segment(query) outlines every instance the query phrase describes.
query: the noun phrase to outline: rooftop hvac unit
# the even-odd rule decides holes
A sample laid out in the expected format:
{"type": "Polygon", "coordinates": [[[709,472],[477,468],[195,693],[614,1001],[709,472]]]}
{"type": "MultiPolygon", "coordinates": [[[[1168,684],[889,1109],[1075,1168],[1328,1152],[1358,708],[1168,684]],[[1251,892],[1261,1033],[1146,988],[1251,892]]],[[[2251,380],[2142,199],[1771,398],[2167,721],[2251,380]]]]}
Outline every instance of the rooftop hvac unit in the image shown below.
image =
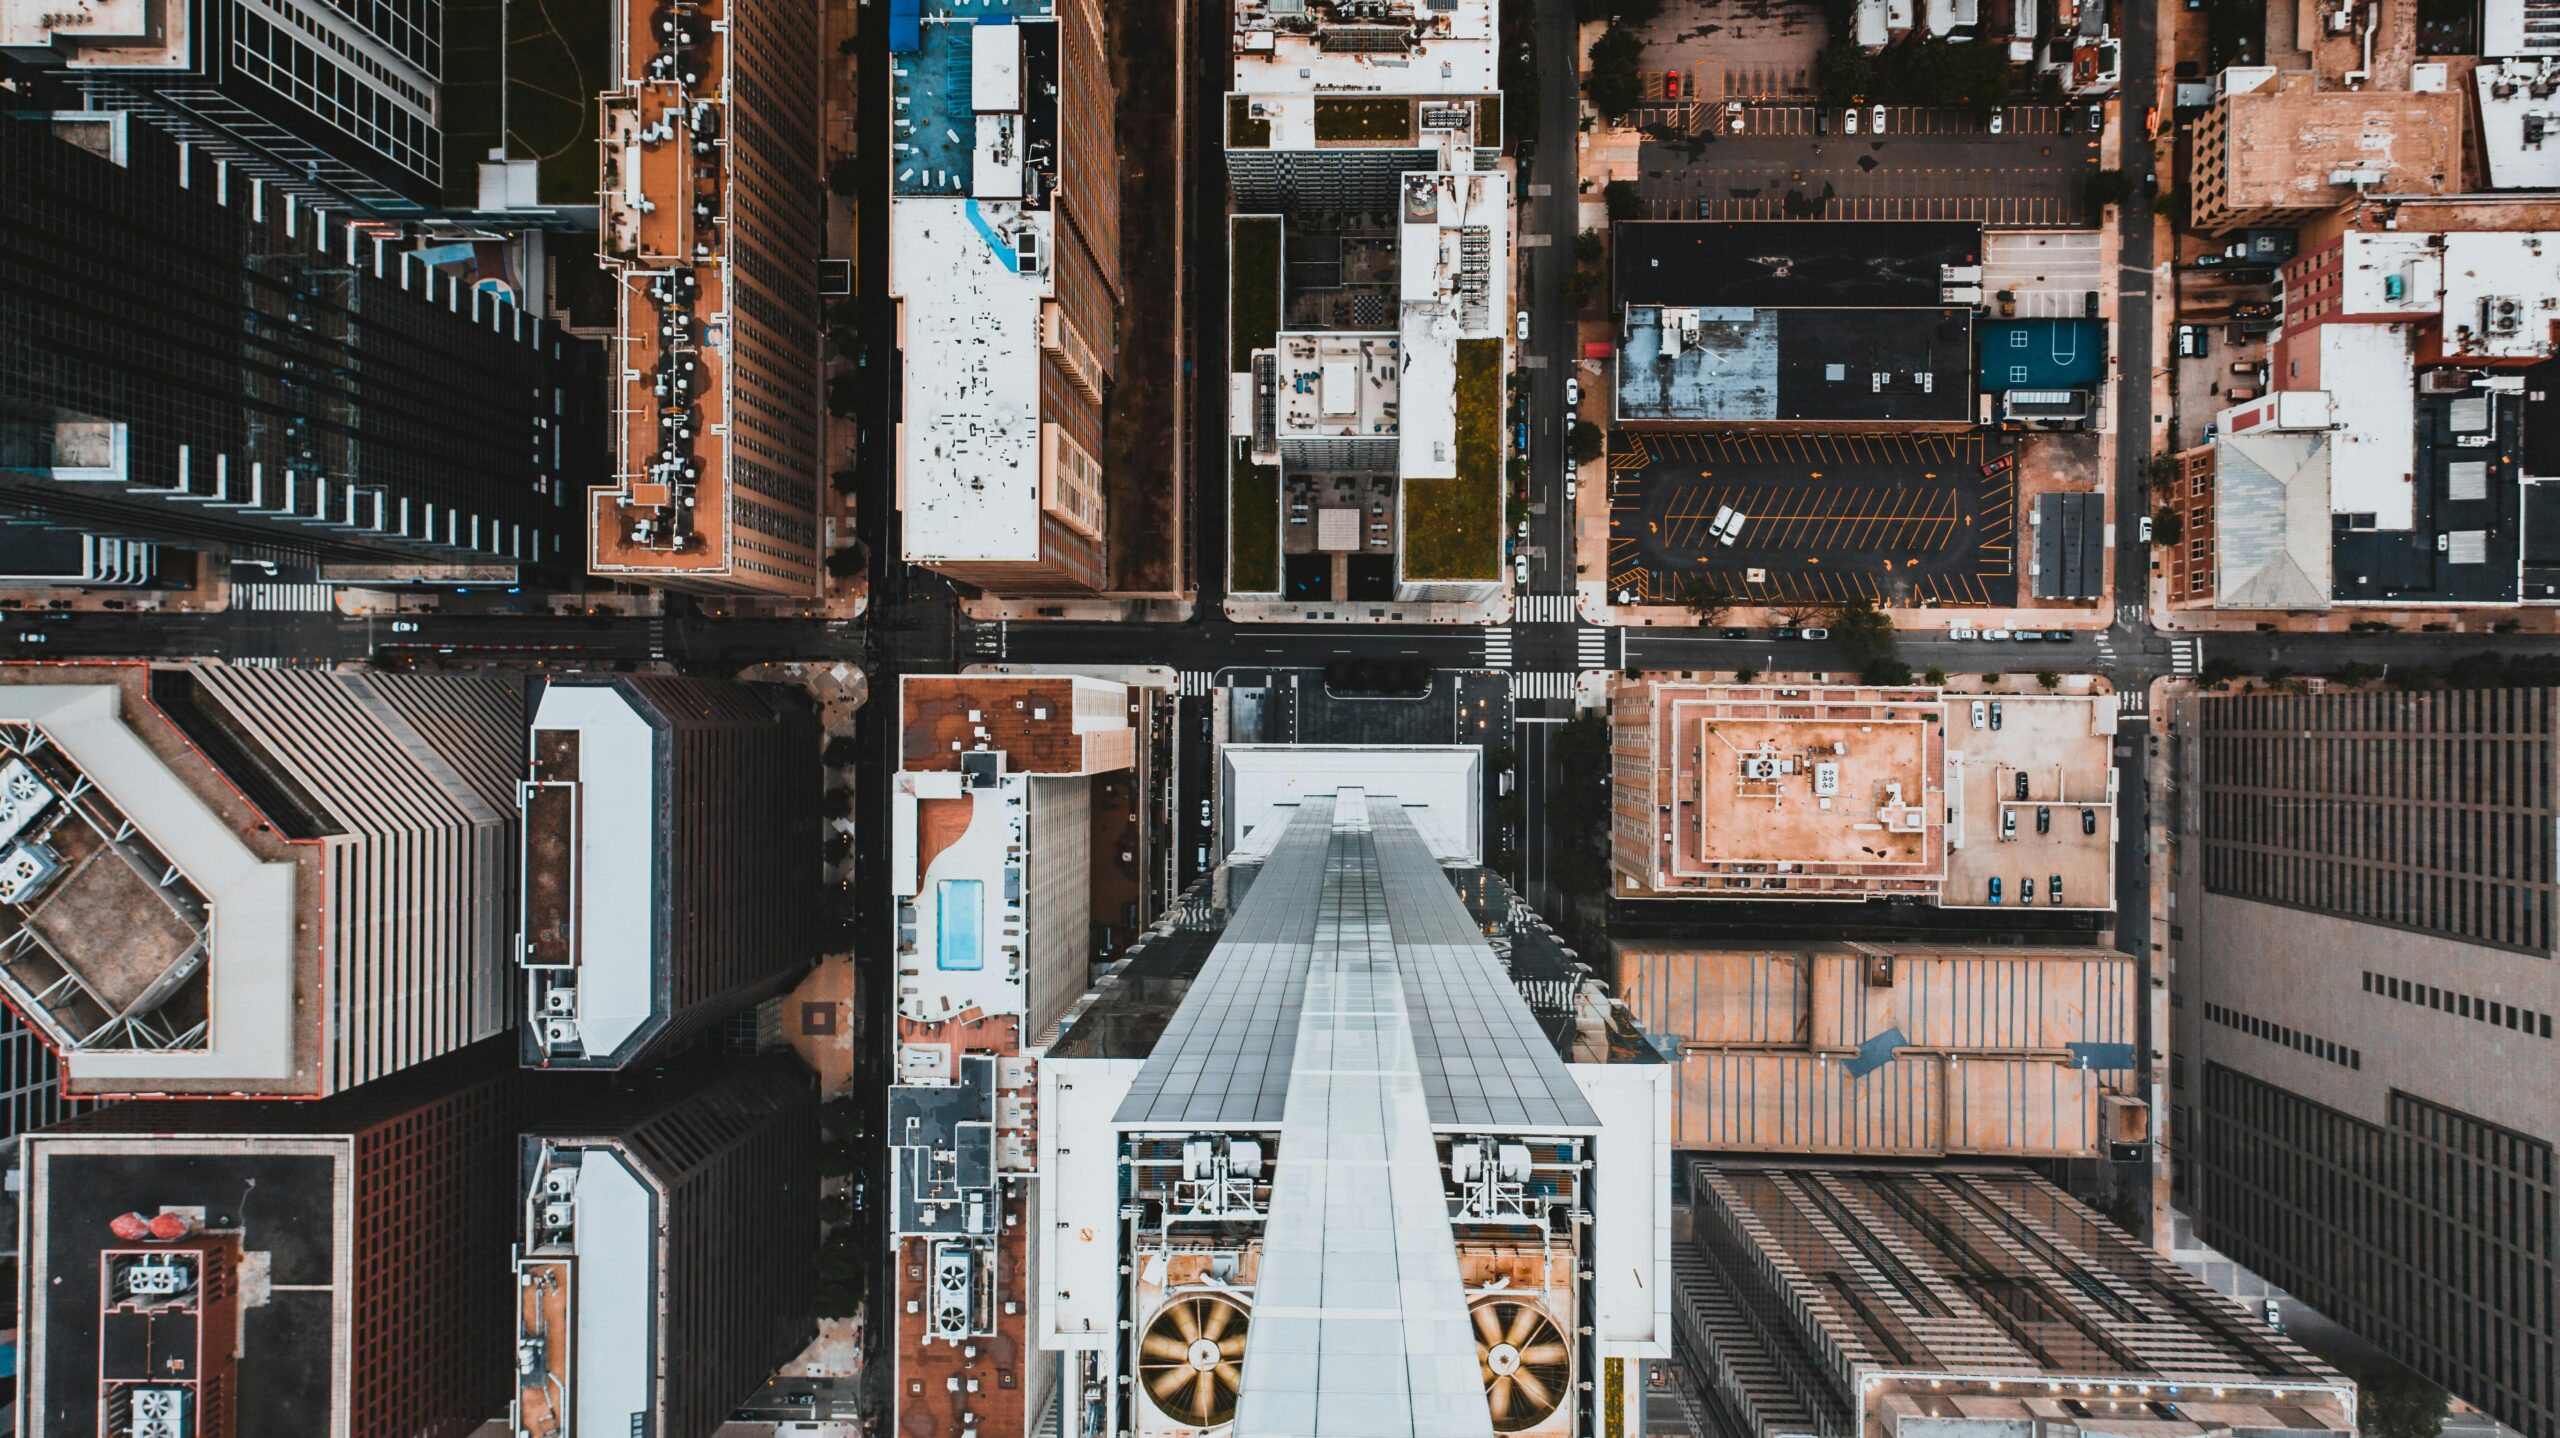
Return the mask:
{"type": "Polygon", "coordinates": [[[575,1184],[575,1172],[567,1167],[553,1167],[546,1171],[544,1179],[544,1193],[552,1197],[567,1197],[573,1192],[575,1184]]]}
{"type": "Polygon", "coordinates": [[[1839,764],[1831,762],[1817,762],[1814,767],[1814,793],[1818,796],[1833,796],[1838,794],[1840,789],[1839,764]]]}
{"type": "Polygon", "coordinates": [[[2523,310],[2519,301],[2509,296],[2484,296],[2480,303],[2482,331],[2490,336],[2510,337],[2521,333],[2523,321],[2523,310]]]}
{"type": "Polygon", "coordinates": [[[1153,1405],[1168,1418],[1195,1428],[1213,1428],[1233,1421],[1250,1318],[1244,1308],[1227,1294],[1195,1291],[1176,1295],[1151,1318],[1138,1345],[1138,1377],[1153,1405]]]}
{"type": "Polygon", "coordinates": [[[15,905],[31,901],[62,869],[59,860],[45,845],[29,840],[15,844],[0,854],[0,903],[15,905]]]}
{"type": "Polygon", "coordinates": [[[562,1019],[550,1019],[543,1024],[544,1041],[547,1046],[558,1048],[575,1046],[578,1039],[577,1025],[573,1021],[562,1019]]]}
{"type": "Polygon", "coordinates": [[[577,992],[572,986],[558,986],[550,989],[544,995],[543,1012],[548,1015],[575,1015],[577,992]]]}
{"type": "Polygon", "coordinates": [[[552,1230],[566,1230],[574,1227],[575,1217],[574,1203],[567,1200],[548,1201],[542,1207],[542,1227],[552,1230]]]}
{"type": "Polygon", "coordinates": [[[190,1267],[171,1258],[144,1259],[126,1270],[125,1285],[128,1294],[135,1297],[166,1297],[183,1293],[193,1286],[193,1275],[190,1267]]]}
{"type": "Polygon", "coordinates": [[[0,770],[0,845],[13,840],[54,798],[53,790],[24,759],[12,757],[0,770]]]}
{"type": "Polygon", "coordinates": [[[1014,245],[1017,256],[1017,273],[1027,276],[1037,276],[1044,273],[1045,262],[1040,233],[1034,229],[1025,228],[1014,236],[1014,245]]]}
{"type": "Polygon", "coordinates": [[[1560,1327],[1538,1306],[1522,1298],[1492,1297],[1479,1302],[1470,1309],[1493,1429],[1504,1434],[1537,1427],[1559,1408],[1570,1391],[1570,1350],[1560,1327]]]}
{"type": "Polygon", "coordinates": [[[938,1244],[934,1253],[934,1278],[931,1294],[931,1331],[933,1336],[954,1340],[966,1337],[973,1329],[975,1273],[974,1256],[966,1245],[955,1243],[938,1244]]]}
{"type": "Polygon", "coordinates": [[[131,1391],[131,1418],[130,1438],[187,1438],[186,1391],[182,1389],[138,1388],[131,1391]]]}

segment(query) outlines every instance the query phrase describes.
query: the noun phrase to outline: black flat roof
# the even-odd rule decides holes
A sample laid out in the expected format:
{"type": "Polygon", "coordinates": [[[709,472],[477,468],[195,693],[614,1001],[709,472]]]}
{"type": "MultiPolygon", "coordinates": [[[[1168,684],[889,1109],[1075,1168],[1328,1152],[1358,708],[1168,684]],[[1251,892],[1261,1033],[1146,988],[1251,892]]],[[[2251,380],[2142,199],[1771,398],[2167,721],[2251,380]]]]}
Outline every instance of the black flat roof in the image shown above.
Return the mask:
{"type": "Polygon", "coordinates": [[[1806,221],[1723,222],[1705,221],[1631,221],[1613,225],[1616,303],[1706,307],[1823,308],[1933,307],[1940,302],[1943,266],[1980,264],[1982,228],[1970,222],[1806,221]]]}
{"type": "Polygon", "coordinates": [[[1962,309],[1886,309],[1855,311],[1801,309],[1782,312],[1778,330],[1778,418],[1824,421],[1963,422],[1973,419],[1974,375],[1970,312],[1962,309]]]}
{"type": "Polygon", "coordinates": [[[129,1153],[83,1154],[42,1148],[40,1220],[30,1224],[30,1244],[43,1253],[51,1282],[25,1317],[23,1369],[43,1372],[45,1411],[31,1415],[33,1429],[54,1438],[97,1438],[102,1331],[98,1253],[107,1247],[127,1247],[109,1232],[109,1220],[123,1212],[202,1207],[213,1230],[238,1229],[243,1251],[270,1255],[268,1302],[240,1308],[241,1353],[236,1366],[236,1431],[242,1435],[326,1433],[332,1426],[330,1355],[336,1318],[334,1193],[338,1159],[321,1154],[191,1153],[185,1138],[141,1142],[129,1153]]]}
{"type": "Polygon", "coordinates": [[[2473,391],[2457,396],[2420,394],[2415,400],[2413,524],[2408,530],[2356,529],[2346,515],[2333,515],[2332,598],[2338,601],[2513,603],[2519,598],[2519,570],[2524,548],[2523,488],[2515,458],[2521,440],[2522,408],[2513,395],[2473,391]],[[2486,419],[2486,427],[2467,430],[2468,437],[2487,441],[2466,446],[2454,420],[2459,406],[2486,419]],[[2476,535],[2484,550],[2479,562],[2463,562],[2451,539],[2476,535]],[[2466,484],[2477,484],[2478,498],[2457,498],[2457,472],[2466,469],[2466,484]]]}

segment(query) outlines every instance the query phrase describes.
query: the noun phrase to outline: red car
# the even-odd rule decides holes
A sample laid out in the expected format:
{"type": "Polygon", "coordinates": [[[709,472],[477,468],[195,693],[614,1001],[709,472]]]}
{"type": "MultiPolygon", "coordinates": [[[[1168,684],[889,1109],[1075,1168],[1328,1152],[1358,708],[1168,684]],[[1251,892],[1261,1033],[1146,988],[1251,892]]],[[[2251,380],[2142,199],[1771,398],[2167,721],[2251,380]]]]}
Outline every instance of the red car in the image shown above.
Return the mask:
{"type": "Polygon", "coordinates": [[[1681,84],[1681,77],[1678,71],[1665,72],[1665,100],[1676,101],[1680,98],[1681,84]]]}

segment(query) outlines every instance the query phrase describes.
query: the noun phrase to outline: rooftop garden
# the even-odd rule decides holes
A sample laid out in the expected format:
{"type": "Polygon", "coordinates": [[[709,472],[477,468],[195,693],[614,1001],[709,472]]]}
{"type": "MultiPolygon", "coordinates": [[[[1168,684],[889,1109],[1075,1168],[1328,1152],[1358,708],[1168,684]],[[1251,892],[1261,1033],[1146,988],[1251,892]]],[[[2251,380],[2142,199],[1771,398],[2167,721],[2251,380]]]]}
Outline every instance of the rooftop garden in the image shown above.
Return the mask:
{"type": "Polygon", "coordinates": [[[1269,120],[1251,115],[1251,97],[1239,95],[1228,96],[1227,121],[1227,143],[1230,148],[1247,149],[1268,148],[1271,134],[1269,120]]]}
{"type": "Polygon", "coordinates": [[[1414,135],[1413,102],[1404,98],[1319,96],[1314,99],[1313,120],[1315,137],[1318,142],[1410,143],[1414,135]]]}
{"type": "Polygon", "coordinates": [[[1456,478],[1404,480],[1404,579],[1409,582],[1486,582],[1500,579],[1500,540],[1503,517],[1501,340],[1460,340],[1455,348],[1455,408],[1456,478]]]}
{"type": "Polygon", "coordinates": [[[1253,350],[1271,347],[1275,342],[1280,313],[1280,270],[1283,222],[1276,216],[1236,217],[1231,223],[1231,373],[1247,370],[1253,350]]]}
{"type": "Polygon", "coordinates": [[[1237,593],[1274,593],[1280,588],[1279,523],[1280,482],[1277,467],[1253,464],[1237,441],[1237,452],[1232,455],[1229,513],[1231,555],[1229,589],[1237,593]]]}

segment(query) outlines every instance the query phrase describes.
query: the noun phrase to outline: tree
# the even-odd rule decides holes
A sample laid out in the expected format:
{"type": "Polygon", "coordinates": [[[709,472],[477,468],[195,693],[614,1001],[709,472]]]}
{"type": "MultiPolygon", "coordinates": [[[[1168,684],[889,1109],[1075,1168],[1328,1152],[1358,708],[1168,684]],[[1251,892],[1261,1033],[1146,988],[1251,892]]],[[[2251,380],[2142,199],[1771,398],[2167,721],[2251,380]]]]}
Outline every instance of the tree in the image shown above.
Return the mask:
{"type": "Polygon", "coordinates": [[[2162,545],[2176,545],[2181,541],[2183,534],[2183,521],[2181,513],[2173,508],[2163,507],[2153,514],[2153,542],[2162,545]]]}
{"type": "Polygon", "coordinates": [[[2134,188],[2131,176],[2121,168],[2104,168],[2089,172],[2083,182],[2083,199],[2091,209],[2101,209],[2107,206],[2121,204],[2132,195],[2134,188]]]}
{"type": "Polygon", "coordinates": [[[1590,67],[1584,84],[1593,109],[1614,122],[1632,111],[1643,97],[1638,65],[1644,47],[1641,39],[1631,30],[1615,24],[1592,44],[1589,54],[1590,67]]]}
{"type": "MultiPolygon", "coordinates": [[[[1846,659],[1864,669],[1875,661],[1893,658],[1896,637],[1892,620],[1868,598],[1860,596],[1838,604],[1829,621],[1832,641],[1846,659]]],[[[1908,668],[1900,682],[1908,682],[1908,668]]]]}
{"type": "Polygon", "coordinates": [[[1759,675],[1759,671],[1755,668],[1750,666],[1741,666],[1734,671],[1734,679],[1737,684],[1749,684],[1755,681],[1759,675]]]}
{"type": "Polygon", "coordinates": [[[856,793],[850,786],[831,786],[823,792],[821,800],[821,811],[824,816],[832,818],[852,817],[856,806],[856,793]]]}
{"type": "Polygon", "coordinates": [[[832,417],[843,419],[853,419],[858,412],[862,392],[861,387],[854,374],[842,373],[830,379],[826,389],[828,411],[832,417]]]}
{"type": "Polygon", "coordinates": [[[858,542],[837,549],[829,554],[825,567],[831,577],[841,580],[851,579],[862,575],[867,568],[867,557],[863,548],[858,542]]]}
{"type": "Polygon", "coordinates": [[[2241,676],[2242,670],[2235,660],[2219,655],[2206,658],[2198,675],[2202,683],[2210,688],[2241,676]]]}
{"type": "Polygon", "coordinates": [[[1640,217],[1641,197],[1637,185],[1633,180],[1610,180],[1604,190],[1604,201],[1608,215],[1613,223],[1640,217]]]}
{"type": "Polygon", "coordinates": [[[1934,687],[1943,687],[1946,682],[1946,674],[1942,668],[1935,666],[1931,666],[1925,670],[1924,679],[1927,684],[1934,687]]]}
{"type": "Polygon", "coordinates": [[[1604,435],[1601,427],[1576,418],[1571,433],[1571,453],[1576,464],[1587,464],[1600,459],[1604,448],[1604,435]]]}
{"type": "Polygon", "coordinates": [[[2372,682],[2382,677],[2383,671],[2380,666],[2361,661],[2350,661],[2339,666],[2331,675],[2332,681],[2345,685],[2360,685],[2372,682]]]}
{"type": "Polygon", "coordinates": [[[2437,1438],[2450,1405],[2446,1391],[2404,1370],[2380,1379],[2367,1379],[2363,1384],[2359,1414],[2362,1430],[2369,1438],[2437,1438]]]}
{"type": "Polygon", "coordinates": [[[1721,581],[1709,579],[1691,582],[1682,598],[1686,607],[1700,625],[1712,625],[1721,621],[1730,610],[1735,597],[1721,581]]]}
{"type": "Polygon", "coordinates": [[[1602,234],[1596,229],[1584,229],[1576,237],[1574,250],[1576,263],[1586,265],[1599,264],[1605,255],[1605,243],[1602,234]]]}
{"type": "Polygon", "coordinates": [[[2037,673],[2037,681],[2042,688],[2049,691],[2058,689],[2062,680],[2059,674],[2050,670],[2044,670],[2037,673]]]}
{"type": "Polygon", "coordinates": [[[859,486],[859,478],[858,471],[850,466],[834,471],[831,477],[831,484],[837,494],[848,496],[854,495],[859,486]]]}
{"type": "Polygon", "coordinates": [[[850,766],[858,761],[861,753],[859,743],[850,735],[839,734],[830,737],[822,749],[822,762],[828,766],[838,768],[850,766]]]}
{"type": "Polygon", "coordinates": [[[1599,270],[1578,268],[1566,276],[1565,290],[1569,305],[1577,310],[1584,308],[1595,294],[1600,293],[1608,282],[1608,277],[1599,270]]]}
{"type": "Polygon", "coordinates": [[[1873,57],[1852,39],[1842,38],[1827,45],[1816,56],[1815,67],[1821,103],[1831,106],[1846,106],[1875,91],[1876,71],[1873,57]]]}
{"type": "Polygon", "coordinates": [[[861,172],[858,162],[850,155],[840,157],[830,164],[827,176],[828,188],[838,196],[851,197],[857,194],[861,185],[861,172]]]}
{"type": "Polygon", "coordinates": [[[1907,663],[1889,655],[1872,659],[1862,666],[1860,673],[1860,683],[1882,687],[1897,687],[1910,685],[1913,679],[1913,672],[1907,663]]]}

